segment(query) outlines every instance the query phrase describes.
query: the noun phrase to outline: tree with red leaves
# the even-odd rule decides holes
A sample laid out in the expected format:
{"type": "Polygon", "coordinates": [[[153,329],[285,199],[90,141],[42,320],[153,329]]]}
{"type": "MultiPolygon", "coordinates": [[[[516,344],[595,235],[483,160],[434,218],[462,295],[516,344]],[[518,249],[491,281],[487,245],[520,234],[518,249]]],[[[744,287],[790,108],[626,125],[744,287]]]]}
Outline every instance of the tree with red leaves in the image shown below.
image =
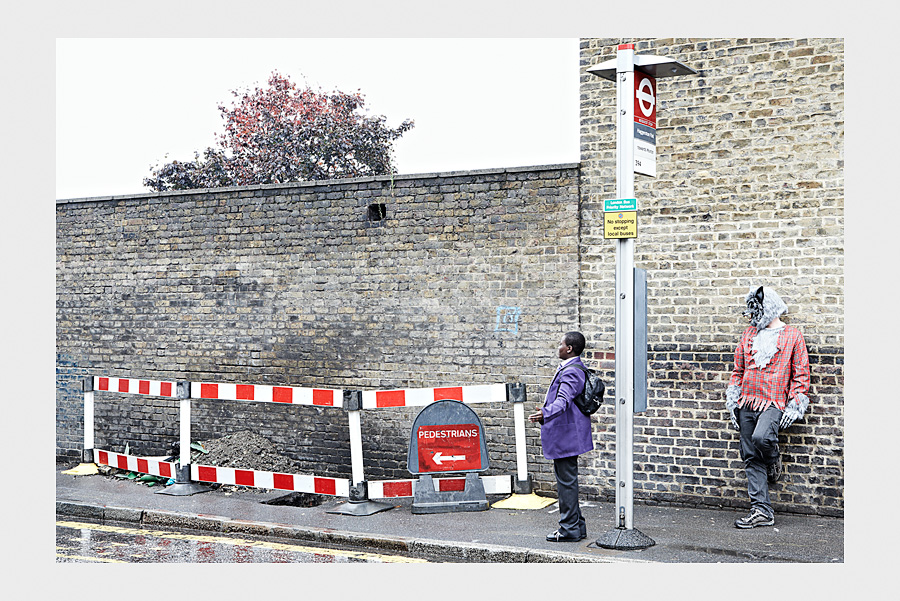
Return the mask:
{"type": "Polygon", "coordinates": [[[144,179],[144,185],[158,191],[279,183],[390,174],[394,167],[391,159],[392,143],[414,126],[408,119],[395,129],[387,127],[383,116],[368,116],[361,113],[366,103],[361,93],[349,94],[338,91],[327,93],[296,85],[286,77],[274,71],[268,79],[268,88],[232,93],[238,101],[231,107],[218,106],[225,123],[225,133],[217,136],[218,148],[206,148],[202,155],[196,151],[193,161],[174,161],[151,169],[151,177],[144,179]]]}

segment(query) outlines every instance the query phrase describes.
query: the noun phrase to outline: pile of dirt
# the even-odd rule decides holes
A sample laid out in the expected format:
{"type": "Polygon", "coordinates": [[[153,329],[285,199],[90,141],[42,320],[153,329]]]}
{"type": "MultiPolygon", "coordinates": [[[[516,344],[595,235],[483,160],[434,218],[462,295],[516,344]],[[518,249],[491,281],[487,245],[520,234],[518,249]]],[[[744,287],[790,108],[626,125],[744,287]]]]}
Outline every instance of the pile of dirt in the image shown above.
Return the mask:
{"type": "Polygon", "coordinates": [[[277,447],[270,441],[264,437],[250,431],[242,431],[216,439],[199,441],[199,445],[192,445],[191,460],[193,464],[235,468],[250,470],[289,473],[298,473],[300,469],[299,465],[291,459],[281,454],[277,447]],[[203,450],[197,450],[197,446],[201,446],[203,450]]]}
{"type": "MultiPolygon", "coordinates": [[[[301,473],[300,464],[281,454],[277,447],[265,437],[249,431],[242,431],[219,438],[194,442],[191,445],[191,464],[293,474],[301,473]]],[[[150,486],[171,484],[171,479],[149,475],[145,475],[105,465],[98,465],[98,473],[105,477],[131,480],[137,483],[150,486]]],[[[319,504],[323,501],[320,495],[301,493],[292,493],[266,502],[272,504],[311,507],[319,504]]],[[[222,485],[217,483],[208,485],[213,489],[225,490],[227,495],[238,490],[262,493],[267,489],[232,485],[222,485]]],[[[166,461],[179,461],[179,446],[176,442],[171,449],[172,455],[165,458],[166,461]]]]}

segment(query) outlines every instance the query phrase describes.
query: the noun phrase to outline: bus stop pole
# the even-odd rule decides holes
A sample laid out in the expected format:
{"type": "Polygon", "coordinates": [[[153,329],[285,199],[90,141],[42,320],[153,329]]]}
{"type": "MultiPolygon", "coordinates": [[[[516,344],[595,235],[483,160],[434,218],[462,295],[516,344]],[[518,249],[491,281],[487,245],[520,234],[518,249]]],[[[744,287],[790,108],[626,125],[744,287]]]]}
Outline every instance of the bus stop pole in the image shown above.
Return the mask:
{"type": "MultiPolygon", "coordinates": [[[[616,364],[615,387],[616,419],[616,529],[606,533],[597,540],[597,545],[605,548],[636,549],[652,546],[655,542],[633,527],[633,444],[633,431],[636,393],[636,383],[640,385],[640,411],[646,410],[646,273],[642,270],[636,275],[634,265],[634,238],[617,238],[616,254],[615,313],[615,357],[616,364]],[[641,382],[636,382],[636,339],[643,346],[639,349],[641,382]],[[636,299],[640,304],[640,339],[636,327],[636,299]],[[636,278],[640,289],[635,291],[636,278]]],[[[642,73],[654,79],[693,74],[697,71],[672,59],[650,55],[634,55],[634,44],[619,44],[615,58],[591,67],[586,71],[616,84],[617,137],[616,178],[618,200],[634,199],[636,212],[637,204],[634,187],[635,159],[635,70],[636,64],[642,73]]],[[[654,112],[657,101],[655,94],[647,97],[645,91],[639,104],[645,117],[650,115],[645,107],[648,101],[654,112]]]]}
{"type": "MultiPolygon", "coordinates": [[[[634,238],[617,239],[616,258],[616,307],[615,352],[616,369],[615,386],[617,402],[616,409],[616,502],[618,527],[628,529],[633,528],[633,363],[633,335],[634,323],[633,298],[634,238]]],[[[622,45],[617,51],[617,198],[634,198],[634,51],[632,45],[622,45]]]]}
{"type": "MultiPolygon", "coordinates": [[[[655,545],[654,541],[633,527],[633,438],[634,390],[634,238],[621,238],[616,243],[615,300],[615,351],[616,467],[615,490],[616,506],[615,529],[604,534],[596,541],[598,546],[617,549],[638,549],[655,545]]],[[[617,151],[616,158],[617,199],[634,198],[634,44],[620,44],[617,50],[615,83],[617,92],[616,111],[617,151]]]]}

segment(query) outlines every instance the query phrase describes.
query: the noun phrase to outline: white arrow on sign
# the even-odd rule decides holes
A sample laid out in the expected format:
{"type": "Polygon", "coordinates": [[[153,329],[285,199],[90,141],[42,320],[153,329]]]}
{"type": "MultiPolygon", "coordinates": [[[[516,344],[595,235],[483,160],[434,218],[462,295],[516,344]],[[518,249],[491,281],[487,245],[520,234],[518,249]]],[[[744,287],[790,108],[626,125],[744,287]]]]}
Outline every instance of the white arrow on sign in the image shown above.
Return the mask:
{"type": "Polygon", "coordinates": [[[461,461],[466,459],[466,456],[443,456],[439,450],[433,457],[433,461],[438,465],[442,465],[443,462],[448,461],[461,461]]]}

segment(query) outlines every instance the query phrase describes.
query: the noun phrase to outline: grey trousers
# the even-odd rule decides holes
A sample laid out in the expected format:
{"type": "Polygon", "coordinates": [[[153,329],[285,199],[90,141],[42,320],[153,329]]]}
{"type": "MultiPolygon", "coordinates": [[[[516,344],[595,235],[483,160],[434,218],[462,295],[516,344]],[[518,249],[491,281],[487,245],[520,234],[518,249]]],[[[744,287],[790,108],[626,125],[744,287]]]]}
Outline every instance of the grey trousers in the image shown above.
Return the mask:
{"type": "Polygon", "coordinates": [[[761,412],[746,408],[736,409],[740,432],[741,457],[745,464],[745,470],[748,482],[748,490],[752,509],[759,509],[771,518],[774,514],[769,497],[767,473],[767,466],[774,463],[778,455],[778,432],[782,411],[771,404],[766,410],[761,412]]]}
{"type": "Polygon", "coordinates": [[[554,472],[556,476],[559,508],[560,512],[559,525],[559,531],[562,536],[575,537],[586,536],[586,524],[581,512],[578,499],[578,455],[570,457],[554,459],[554,472]]]}

